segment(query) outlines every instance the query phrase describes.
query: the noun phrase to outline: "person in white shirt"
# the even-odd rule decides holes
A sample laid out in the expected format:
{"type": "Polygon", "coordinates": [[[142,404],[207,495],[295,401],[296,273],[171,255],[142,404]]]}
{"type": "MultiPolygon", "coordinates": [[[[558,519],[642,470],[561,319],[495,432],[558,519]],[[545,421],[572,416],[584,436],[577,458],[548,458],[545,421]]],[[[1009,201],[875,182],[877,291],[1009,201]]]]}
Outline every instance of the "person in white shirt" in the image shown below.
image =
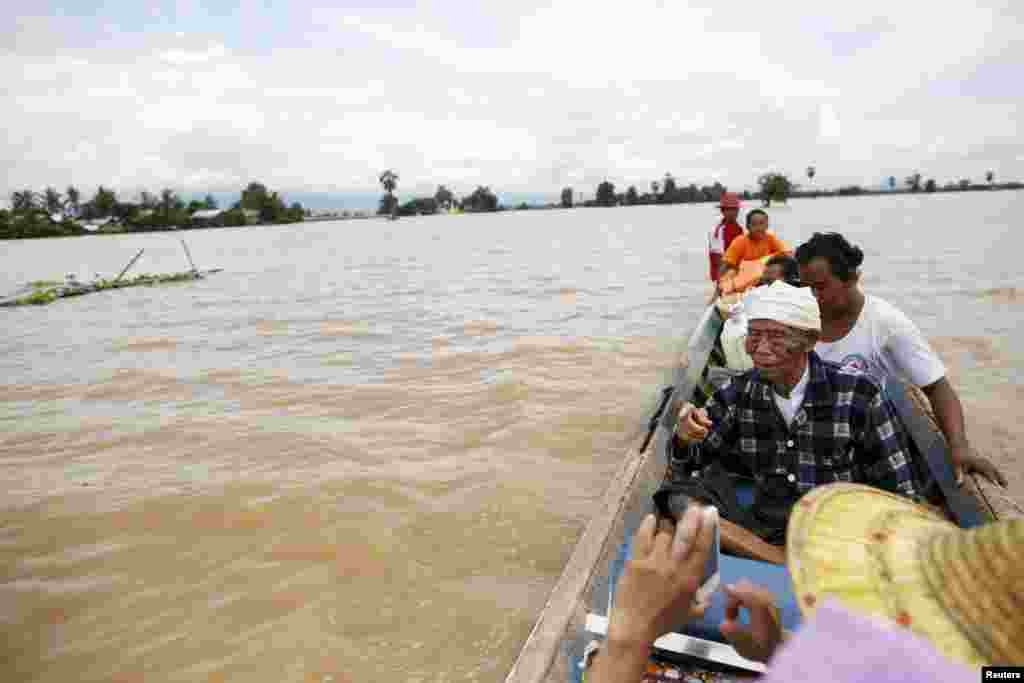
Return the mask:
{"type": "Polygon", "coordinates": [[[859,283],[863,252],[838,233],[815,233],[810,240],[799,246],[796,252],[801,282],[811,288],[819,304],[822,320],[822,331],[815,349],[821,358],[867,372],[883,384],[886,377],[893,376],[921,388],[927,397],[948,444],[957,481],[962,483],[963,471],[976,472],[1005,487],[1007,481],[994,464],[974,453],[967,439],[961,402],[947,378],[945,366],[915,325],[899,310],[884,300],[862,292],[859,283]]]}

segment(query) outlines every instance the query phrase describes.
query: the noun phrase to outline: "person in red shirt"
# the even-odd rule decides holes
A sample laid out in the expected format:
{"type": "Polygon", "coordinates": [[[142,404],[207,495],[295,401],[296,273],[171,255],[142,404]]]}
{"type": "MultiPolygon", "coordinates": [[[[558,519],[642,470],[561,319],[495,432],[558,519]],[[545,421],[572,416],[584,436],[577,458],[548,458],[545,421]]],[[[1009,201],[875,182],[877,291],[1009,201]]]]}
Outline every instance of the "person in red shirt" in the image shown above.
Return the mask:
{"type": "Polygon", "coordinates": [[[743,234],[743,229],[737,220],[741,203],[736,193],[722,193],[720,200],[720,208],[722,215],[722,219],[709,235],[709,244],[710,278],[712,282],[718,282],[723,256],[736,238],[743,234]]]}

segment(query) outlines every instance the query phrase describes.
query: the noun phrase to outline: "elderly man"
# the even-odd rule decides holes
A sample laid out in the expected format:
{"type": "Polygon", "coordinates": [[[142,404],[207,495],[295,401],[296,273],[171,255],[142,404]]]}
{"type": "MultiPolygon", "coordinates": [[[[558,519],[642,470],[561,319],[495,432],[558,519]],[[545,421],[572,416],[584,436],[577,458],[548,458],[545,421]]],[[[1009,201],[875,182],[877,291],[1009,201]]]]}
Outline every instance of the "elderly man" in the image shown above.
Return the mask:
{"type": "MultiPolygon", "coordinates": [[[[821,330],[820,312],[812,290],[777,281],[750,296],[746,345],[755,367],[721,385],[702,409],[686,403],[681,410],[675,430],[670,463],[672,477],[654,497],[661,511],[677,519],[691,497],[718,506],[723,518],[743,527],[770,544],[782,545],[790,510],[800,496],[816,486],[838,481],[868,484],[916,499],[920,494],[920,484],[908,460],[907,441],[877,382],[864,373],[821,360],[813,350],[821,330]],[[751,507],[738,506],[730,472],[752,476],[754,493],[751,507]]],[[[723,524],[723,546],[737,548],[723,524]]]]}

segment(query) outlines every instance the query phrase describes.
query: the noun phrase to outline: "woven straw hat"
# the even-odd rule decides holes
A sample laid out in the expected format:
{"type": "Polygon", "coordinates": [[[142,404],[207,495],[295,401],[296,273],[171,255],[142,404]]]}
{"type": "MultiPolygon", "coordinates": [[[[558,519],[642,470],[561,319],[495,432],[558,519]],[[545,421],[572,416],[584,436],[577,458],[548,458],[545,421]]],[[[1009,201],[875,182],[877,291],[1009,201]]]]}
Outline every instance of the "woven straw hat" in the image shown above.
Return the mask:
{"type": "Polygon", "coordinates": [[[806,618],[826,596],[832,596],[854,611],[884,617],[930,640],[938,651],[969,666],[1024,664],[1024,519],[1007,520],[968,530],[959,529],[937,513],[894,494],[863,485],[839,483],[815,488],[795,504],[787,529],[787,561],[798,603],[806,618]]]}

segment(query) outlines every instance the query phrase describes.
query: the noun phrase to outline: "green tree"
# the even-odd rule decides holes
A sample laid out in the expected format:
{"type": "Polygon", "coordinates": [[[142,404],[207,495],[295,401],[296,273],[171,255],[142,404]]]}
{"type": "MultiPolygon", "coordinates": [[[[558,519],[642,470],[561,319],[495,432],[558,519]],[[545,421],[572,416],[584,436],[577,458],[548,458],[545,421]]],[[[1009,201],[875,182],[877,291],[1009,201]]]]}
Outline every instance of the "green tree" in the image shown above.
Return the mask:
{"type": "Polygon", "coordinates": [[[655,197],[659,196],[660,192],[660,183],[657,181],[652,181],[650,184],[651,195],[655,197]]]}
{"type": "Polygon", "coordinates": [[[614,184],[607,180],[606,180],[598,185],[596,192],[595,199],[598,204],[602,206],[612,206],[616,204],[615,189],[614,184]]]}
{"type": "Polygon", "coordinates": [[[54,187],[47,187],[44,192],[43,199],[43,204],[46,211],[50,216],[62,213],[64,208],[64,203],[61,195],[54,187]]]}
{"type": "Polygon", "coordinates": [[[761,198],[771,201],[785,201],[792,192],[797,186],[790,181],[786,175],[780,172],[774,172],[761,175],[757,181],[761,189],[761,198]]]}
{"type": "Polygon", "coordinates": [[[924,188],[926,192],[936,192],[936,181],[933,179],[928,179],[925,184],[924,188]]]}
{"type": "Polygon", "coordinates": [[[141,208],[149,210],[154,209],[159,205],[159,203],[156,198],[149,192],[144,190],[140,192],[139,199],[139,204],[141,208]]]}
{"type": "Polygon", "coordinates": [[[670,203],[675,201],[677,192],[676,181],[670,173],[666,173],[664,177],[663,192],[662,190],[661,201],[665,203],[670,203]]]}
{"type": "Polygon", "coordinates": [[[224,213],[223,219],[225,227],[237,227],[246,225],[247,221],[243,210],[240,205],[232,208],[224,213]]]}
{"type": "Polygon", "coordinates": [[[905,184],[909,187],[912,192],[919,192],[921,188],[921,183],[922,177],[919,172],[915,172],[915,173],[909,176],[905,180],[905,184]]]}
{"type": "Polygon", "coordinates": [[[259,209],[261,222],[268,223],[274,223],[281,222],[285,215],[286,206],[276,191],[266,196],[262,205],[259,209]]]}
{"type": "Polygon", "coordinates": [[[896,184],[896,180],[895,176],[889,176],[888,180],[888,184],[890,191],[891,191],[895,190],[896,184]]]}
{"type": "Polygon", "coordinates": [[[165,225],[170,225],[172,214],[177,198],[176,194],[172,189],[166,188],[160,192],[159,209],[165,225]]]}
{"type": "Polygon", "coordinates": [[[194,213],[205,208],[205,203],[198,200],[191,200],[186,207],[186,211],[190,214],[194,213]]]}
{"type": "Polygon", "coordinates": [[[808,180],[812,182],[816,174],[816,170],[815,166],[808,166],[806,170],[806,174],[808,178],[808,180]]]}
{"type": "Polygon", "coordinates": [[[989,183],[990,187],[993,185],[994,181],[995,174],[992,170],[988,170],[985,176],[987,182],[989,183]]]}
{"type": "Polygon", "coordinates": [[[478,186],[471,195],[463,199],[463,206],[467,211],[474,212],[498,211],[498,200],[495,194],[487,186],[478,186]]]}
{"type": "Polygon", "coordinates": [[[117,203],[116,193],[112,190],[107,189],[102,186],[99,186],[96,194],[91,202],[95,211],[99,217],[110,217],[115,210],[117,203]]]}
{"type": "Polygon", "coordinates": [[[450,210],[454,201],[454,194],[444,185],[439,185],[437,191],[435,192],[434,199],[438,207],[442,207],[446,210],[450,210]]]}
{"type": "Polygon", "coordinates": [[[218,202],[212,194],[207,194],[203,204],[203,208],[210,210],[214,210],[218,208],[218,202]]]}
{"type": "Polygon", "coordinates": [[[561,192],[561,206],[564,208],[573,208],[573,191],[571,187],[565,187],[561,192]]]}
{"type": "Polygon", "coordinates": [[[627,190],[625,197],[625,203],[628,205],[634,205],[639,204],[640,200],[637,189],[635,185],[631,185],[627,190]]]}
{"type": "Polygon", "coordinates": [[[35,192],[31,190],[24,190],[20,192],[14,192],[11,197],[12,205],[12,209],[15,214],[22,213],[27,213],[37,208],[37,196],[35,192]]]}
{"type": "Polygon", "coordinates": [[[262,183],[253,181],[242,191],[240,201],[240,207],[243,209],[262,211],[267,202],[269,194],[266,186],[262,183]]]}

